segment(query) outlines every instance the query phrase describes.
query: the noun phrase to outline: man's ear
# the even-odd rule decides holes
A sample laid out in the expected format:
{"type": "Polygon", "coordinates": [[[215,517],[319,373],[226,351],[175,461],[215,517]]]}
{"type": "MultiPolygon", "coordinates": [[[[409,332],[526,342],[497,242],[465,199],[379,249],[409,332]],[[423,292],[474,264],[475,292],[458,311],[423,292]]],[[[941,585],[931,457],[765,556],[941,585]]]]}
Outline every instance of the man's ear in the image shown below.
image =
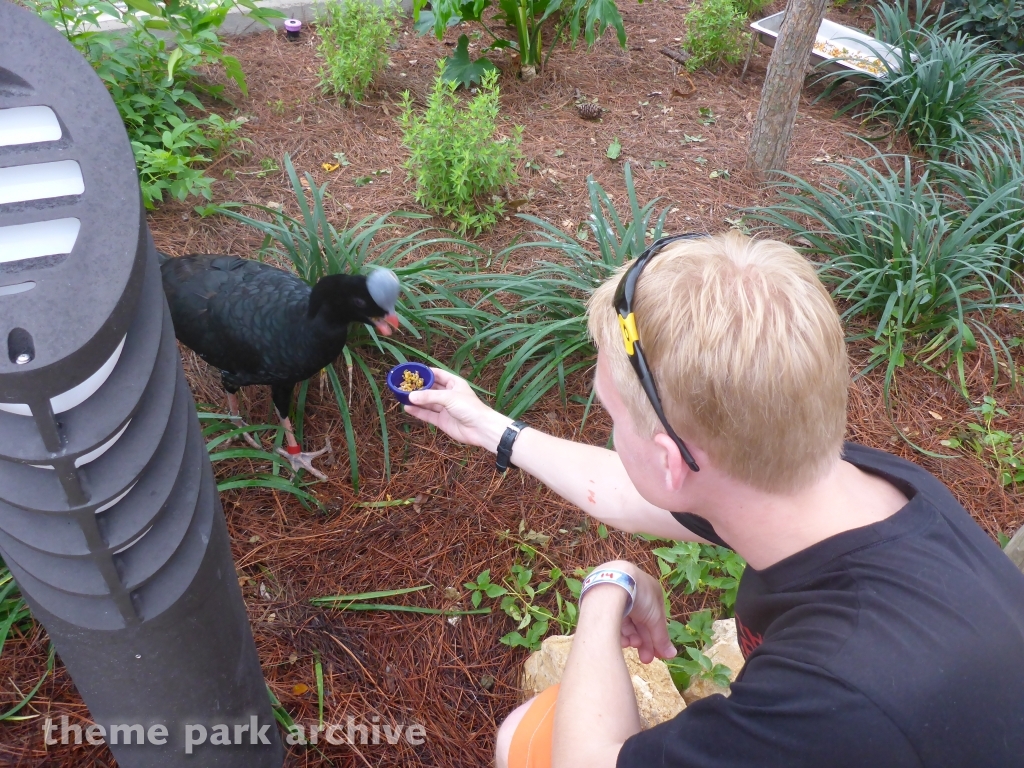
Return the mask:
{"type": "MultiPolygon", "coordinates": [[[[653,439],[659,449],[661,470],[663,474],[663,483],[665,490],[674,493],[678,492],[692,472],[686,463],[675,441],[664,432],[657,432],[653,439]]],[[[693,446],[688,444],[689,450],[694,451],[693,446]]],[[[695,458],[699,462],[694,452],[695,458]]]]}

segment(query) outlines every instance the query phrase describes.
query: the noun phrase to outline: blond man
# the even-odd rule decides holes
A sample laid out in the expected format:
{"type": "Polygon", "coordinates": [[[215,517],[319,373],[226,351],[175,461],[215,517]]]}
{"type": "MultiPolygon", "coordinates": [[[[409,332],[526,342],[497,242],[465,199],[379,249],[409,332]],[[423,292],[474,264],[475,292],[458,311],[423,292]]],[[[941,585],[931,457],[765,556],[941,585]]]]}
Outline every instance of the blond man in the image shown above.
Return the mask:
{"type": "Polygon", "coordinates": [[[811,265],[787,245],[730,233],[659,242],[594,292],[588,322],[599,351],[594,385],[614,424],[614,451],[558,439],[504,417],[481,403],[463,380],[438,370],[435,390],[413,394],[408,411],[460,441],[497,452],[499,468],[512,462],[597,519],[625,531],[725,544],[748,560],[735,605],[745,665],[728,698],[715,695],[692,705],[673,720],[643,732],[620,647],[632,644],[644,661],[672,656],[659,582],[630,562],[601,564],[581,597],[578,629],[562,682],[512,712],[497,734],[498,768],[782,767],[956,768],[1024,765],[1024,578],[939,481],[910,462],[844,441],[848,369],[841,320],[811,265]]]}

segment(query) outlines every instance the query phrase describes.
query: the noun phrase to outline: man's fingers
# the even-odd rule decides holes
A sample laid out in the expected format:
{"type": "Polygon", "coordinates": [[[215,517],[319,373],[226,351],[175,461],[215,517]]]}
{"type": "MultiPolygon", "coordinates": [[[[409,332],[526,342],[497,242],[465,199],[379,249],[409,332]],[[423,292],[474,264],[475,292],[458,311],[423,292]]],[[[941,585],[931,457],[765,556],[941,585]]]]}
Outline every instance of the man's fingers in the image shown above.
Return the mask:
{"type": "Polygon", "coordinates": [[[410,415],[434,426],[439,426],[441,415],[441,411],[436,411],[426,408],[411,405],[405,406],[405,411],[410,415]]]}
{"type": "Polygon", "coordinates": [[[652,634],[653,646],[659,658],[668,659],[675,657],[677,652],[668,635],[667,629],[663,624],[660,632],[656,627],[652,634]]]}
{"type": "Polygon", "coordinates": [[[639,623],[637,629],[640,640],[638,651],[641,661],[646,664],[654,660],[656,647],[653,643],[649,629],[644,623],[639,623]]]}
{"type": "Polygon", "coordinates": [[[449,389],[458,388],[458,385],[463,384],[464,380],[457,376],[441,369],[432,367],[431,370],[434,374],[435,378],[435,386],[444,389],[449,389]]]}
{"type": "Polygon", "coordinates": [[[445,389],[438,389],[424,390],[420,389],[409,393],[409,401],[411,405],[422,407],[429,407],[433,406],[446,407],[450,406],[452,398],[450,391],[445,389]]]}

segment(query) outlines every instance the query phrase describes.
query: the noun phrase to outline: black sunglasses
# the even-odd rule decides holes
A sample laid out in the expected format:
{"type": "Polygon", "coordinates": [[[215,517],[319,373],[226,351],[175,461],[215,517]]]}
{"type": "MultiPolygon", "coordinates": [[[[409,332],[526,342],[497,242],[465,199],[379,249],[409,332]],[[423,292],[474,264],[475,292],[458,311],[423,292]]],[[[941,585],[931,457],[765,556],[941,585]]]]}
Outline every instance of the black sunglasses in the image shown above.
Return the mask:
{"type": "Polygon", "coordinates": [[[617,312],[626,353],[656,414],[667,433],[677,446],[687,466],[694,472],[699,471],[699,467],[687,447],[670,426],[666,417],[651,373],[640,344],[640,340],[633,311],[633,303],[637,282],[642,272],[649,262],[668,245],[681,240],[697,239],[709,237],[705,234],[691,233],[659,238],[640,254],[621,278],[614,297],[614,307],[617,312]]]}

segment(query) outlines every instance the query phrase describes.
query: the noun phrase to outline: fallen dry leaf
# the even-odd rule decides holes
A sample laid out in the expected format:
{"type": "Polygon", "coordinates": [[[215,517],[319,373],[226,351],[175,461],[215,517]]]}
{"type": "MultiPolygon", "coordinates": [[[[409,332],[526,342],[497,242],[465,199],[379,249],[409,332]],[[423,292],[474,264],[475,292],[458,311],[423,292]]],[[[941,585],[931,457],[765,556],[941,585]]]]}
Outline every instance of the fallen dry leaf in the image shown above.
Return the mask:
{"type": "Polygon", "coordinates": [[[293,686],[292,691],[293,695],[302,695],[306,693],[310,690],[306,684],[300,683],[293,686]]]}
{"type": "Polygon", "coordinates": [[[552,537],[548,535],[535,531],[531,529],[528,533],[522,534],[522,539],[525,543],[541,547],[546,547],[550,541],[552,537]]]}
{"type": "Polygon", "coordinates": [[[679,77],[685,77],[688,82],[690,90],[685,92],[682,91],[677,88],[672,88],[672,97],[687,98],[691,96],[696,92],[697,88],[691,77],[684,72],[680,72],[679,77]]]}
{"type": "Polygon", "coordinates": [[[337,163],[331,164],[333,163],[324,162],[326,163],[322,163],[322,167],[325,171],[329,173],[337,170],[341,165],[337,163]]]}
{"type": "Polygon", "coordinates": [[[929,410],[928,413],[936,420],[943,420],[943,417],[938,413],[934,411],[929,410]]]}

